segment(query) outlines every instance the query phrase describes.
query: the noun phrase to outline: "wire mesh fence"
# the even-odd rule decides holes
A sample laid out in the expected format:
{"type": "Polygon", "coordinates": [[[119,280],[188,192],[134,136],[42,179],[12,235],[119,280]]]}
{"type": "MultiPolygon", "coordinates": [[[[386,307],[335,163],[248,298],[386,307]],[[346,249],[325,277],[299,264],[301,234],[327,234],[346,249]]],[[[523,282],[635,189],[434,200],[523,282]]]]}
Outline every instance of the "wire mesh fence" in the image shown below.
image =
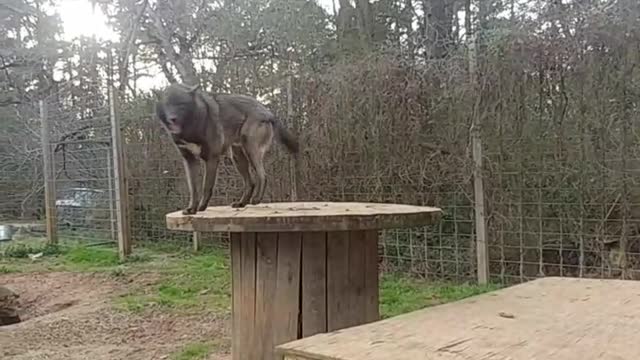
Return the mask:
{"type": "MultiPolygon", "coordinates": [[[[509,284],[541,276],[574,276],[608,278],[638,278],[640,274],[640,193],[638,189],[640,98],[639,50],[640,35],[603,20],[596,13],[589,21],[606,23],[609,29],[581,33],[580,38],[545,36],[518,33],[494,34],[491,44],[478,59],[479,89],[470,86],[466,53],[454,51],[441,60],[415,61],[391,52],[336,64],[322,74],[301,67],[294,78],[273,79],[269,106],[299,133],[304,152],[294,164],[280,146],[274,146],[267,158],[268,186],[264,201],[298,200],[391,202],[437,206],[443,210],[442,221],[432,226],[383,232],[380,248],[382,268],[437,279],[469,280],[476,277],[476,200],[472,181],[474,166],[470,141],[472,122],[479,119],[484,156],[482,162],[491,279],[509,284]]],[[[86,84],[59,91],[49,101],[55,159],[57,199],[60,209],[58,225],[66,236],[84,241],[115,241],[112,146],[106,90],[101,84],[86,84]]],[[[132,239],[137,246],[168,243],[186,247],[191,246],[192,234],[166,230],[164,214],[184,208],[189,198],[180,157],[153,114],[154,96],[140,94],[118,106],[126,158],[132,239]]],[[[2,213],[3,219],[42,218],[42,157],[37,136],[25,143],[3,138],[3,158],[19,157],[2,163],[2,213]]],[[[226,157],[219,173],[211,204],[229,204],[241,194],[242,180],[226,157]]],[[[16,133],[29,134],[40,126],[35,105],[16,133]]],[[[199,234],[204,246],[227,246],[227,234],[199,234]]]]}
{"type": "Polygon", "coordinates": [[[47,98],[44,102],[46,113],[42,115],[41,121],[47,125],[49,133],[49,144],[52,154],[54,178],[56,222],[59,239],[77,243],[108,243],[116,241],[116,229],[111,128],[106,87],[99,84],[84,84],[84,91],[74,88],[61,89],[53,96],[47,98]]]}
{"type": "MultiPolygon", "coordinates": [[[[380,75],[373,84],[357,79],[358,71],[351,72],[364,64],[358,64],[318,83],[315,88],[301,90],[295,94],[294,111],[297,115],[287,117],[288,126],[301,129],[299,135],[304,148],[297,164],[293,164],[282,147],[274,145],[266,159],[268,183],[264,201],[286,201],[294,199],[300,201],[361,201],[394,202],[439,206],[445,210],[443,220],[437,225],[411,229],[383,231],[379,249],[383,268],[434,278],[469,279],[475,276],[475,260],[471,174],[471,159],[466,148],[469,124],[463,109],[455,109],[453,116],[456,122],[425,125],[411,107],[401,111],[403,102],[412,101],[419,105],[421,93],[412,94],[413,99],[402,98],[405,94],[380,102],[372,95],[361,107],[370,111],[344,113],[341,109],[353,104],[349,94],[394,86],[415,74],[404,72],[410,68],[383,59],[372,63],[380,75]],[[454,145],[442,150],[440,132],[451,133],[454,145]],[[386,75],[395,72],[398,82],[385,80],[386,75]],[[350,88],[355,84],[363,88],[350,88]],[[341,93],[333,90],[342,87],[341,93]],[[405,124],[408,116],[411,124],[405,124]]],[[[167,212],[180,210],[187,204],[188,196],[184,172],[179,155],[152,112],[154,99],[150,98],[121,109],[123,133],[128,163],[132,213],[132,232],[137,243],[170,243],[190,246],[192,234],[167,231],[164,216],[167,212]]],[[[241,196],[242,180],[229,158],[224,158],[210,204],[227,205],[241,196]]],[[[200,234],[203,245],[226,246],[227,234],[200,234]]],[[[269,105],[278,114],[286,113],[287,94],[269,105]]],[[[428,79],[416,79],[416,88],[427,84],[428,79]]],[[[445,81],[455,82],[457,78],[450,78],[445,81]]],[[[304,83],[305,79],[298,79],[296,83],[304,83]]]]}
{"type": "Polygon", "coordinates": [[[0,220],[4,223],[10,224],[25,223],[40,223],[44,216],[40,203],[43,193],[41,149],[39,139],[40,124],[37,103],[35,107],[30,104],[20,104],[12,108],[6,107],[0,109],[0,117],[4,119],[18,113],[20,124],[7,121],[3,123],[5,131],[0,132],[0,220]]]}

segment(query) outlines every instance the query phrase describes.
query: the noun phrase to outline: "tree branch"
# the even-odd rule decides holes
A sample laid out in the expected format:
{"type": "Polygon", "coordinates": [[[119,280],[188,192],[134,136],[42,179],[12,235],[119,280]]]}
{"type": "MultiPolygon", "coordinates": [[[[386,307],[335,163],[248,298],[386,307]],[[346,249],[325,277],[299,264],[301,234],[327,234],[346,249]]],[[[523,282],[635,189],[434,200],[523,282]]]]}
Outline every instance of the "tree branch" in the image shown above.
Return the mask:
{"type": "Polygon", "coordinates": [[[126,44],[122,55],[121,56],[121,67],[119,72],[120,78],[119,91],[122,93],[126,88],[128,82],[127,79],[127,73],[128,69],[129,59],[130,52],[135,41],[137,31],[138,31],[140,22],[146,10],[148,4],[148,0],[144,0],[144,1],[140,10],[132,23],[131,28],[126,40],[125,44],[126,44]]]}

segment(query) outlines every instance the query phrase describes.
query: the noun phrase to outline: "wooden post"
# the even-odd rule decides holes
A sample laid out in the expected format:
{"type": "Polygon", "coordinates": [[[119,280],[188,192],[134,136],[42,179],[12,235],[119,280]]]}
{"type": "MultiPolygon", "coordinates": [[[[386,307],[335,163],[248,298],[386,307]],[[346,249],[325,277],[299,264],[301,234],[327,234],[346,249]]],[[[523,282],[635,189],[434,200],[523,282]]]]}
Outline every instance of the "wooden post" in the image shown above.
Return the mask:
{"type": "Polygon", "coordinates": [[[56,203],[55,168],[54,159],[52,155],[49,136],[50,130],[47,107],[45,100],[39,101],[41,124],[41,140],[43,153],[44,177],[45,205],[46,220],[47,242],[50,244],[58,244],[57,224],[56,203]]]}
{"type": "MultiPolygon", "coordinates": [[[[293,78],[292,69],[290,55],[289,56],[288,66],[287,83],[287,123],[290,127],[293,121],[293,97],[292,90],[293,92],[292,76],[293,78]]],[[[294,158],[289,160],[290,182],[290,201],[297,201],[298,197],[297,184],[297,163],[298,159],[294,158]]],[[[298,127],[297,125],[293,127],[298,135],[298,127]]]]}
{"type": "Polygon", "coordinates": [[[474,163],[474,187],[475,209],[476,238],[477,254],[477,270],[478,282],[481,284],[487,284],[489,280],[489,265],[488,244],[486,238],[486,229],[485,210],[482,171],[482,146],[479,127],[475,127],[472,131],[472,143],[474,163]]]}
{"type": "Polygon", "coordinates": [[[113,166],[114,172],[116,211],[118,235],[118,246],[120,259],[123,260],[131,253],[131,243],[128,206],[128,183],[125,171],[125,163],[124,151],[122,146],[120,126],[116,110],[116,104],[117,100],[115,88],[112,83],[109,87],[109,105],[112,135],[113,166]]]}
{"type": "MultiPolygon", "coordinates": [[[[489,280],[489,259],[488,246],[486,234],[486,222],[482,170],[483,165],[482,158],[481,125],[479,110],[481,95],[476,95],[476,100],[474,104],[472,115],[471,137],[474,166],[473,170],[474,186],[474,198],[475,202],[474,211],[476,232],[477,276],[479,284],[487,284],[489,280]]],[[[468,40],[469,52],[469,75],[472,88],[476,89],[475,93],[479,94],[477,75],[476,38],[472,31],[468,30],[469,32],[468,40]]]]}
{"type": "Polygon", "coordinates": [[[194,252],[198,252],[200,250],[201,246],[200,247],[201,241],[201,236],[200,232],[193,232],[192,237],[193,246],[193,250],[194,252]]]}

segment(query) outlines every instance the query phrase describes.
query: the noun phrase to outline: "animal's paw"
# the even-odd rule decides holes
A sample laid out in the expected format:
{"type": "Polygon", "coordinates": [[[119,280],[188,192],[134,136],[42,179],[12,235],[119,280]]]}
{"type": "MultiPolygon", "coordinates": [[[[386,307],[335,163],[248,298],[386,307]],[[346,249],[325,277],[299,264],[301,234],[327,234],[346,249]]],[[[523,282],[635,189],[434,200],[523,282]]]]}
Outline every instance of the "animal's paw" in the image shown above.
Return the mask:
{"type": "Polygon", "coordinates": [[[252,199],[250,202],[250,204],[254,205],[258,205],[261,201],[261,199],[252,199]]]}
{"type": "Polygon", "coordinates": [[[189,207],[191,208],[184,209],[182,212],[183,215],[191,215],[196,213],[196,210],[197,209],[189,207]]]}
{"type": "Polygon", "coordinates": [[[207,209],[208,205],[209,204],[202,204],[198,207],[197,211],[205,211],[207,209]]]}
{"type": "Polygon", "coordinates": [[[236,201],[231,204],[232,209],[233,208],[242,208],[246,206],[246,204],[240,201],[236,201]]]}

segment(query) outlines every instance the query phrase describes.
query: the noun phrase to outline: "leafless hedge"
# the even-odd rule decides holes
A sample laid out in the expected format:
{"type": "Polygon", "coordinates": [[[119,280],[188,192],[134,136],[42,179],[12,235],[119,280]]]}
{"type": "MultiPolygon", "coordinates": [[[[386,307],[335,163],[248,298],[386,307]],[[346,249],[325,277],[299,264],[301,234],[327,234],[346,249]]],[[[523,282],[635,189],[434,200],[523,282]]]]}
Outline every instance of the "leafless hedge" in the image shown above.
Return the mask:
{"type": "MultiPolygon", "coordinates": [[[[287,116],[287,91],[283,90],[270,105],[300,133],[304,150],[296,166],[277,145],[269,156],[267,200],[289,200],[294,182],[298,200],[378,201],[433,205],[444,209],[443,221],[431,227],[385,232],[381,250],[385,265],[427,277],[464,279],[475,277],[475,244],[473,180],[469,132],[473,116],[479,116],[484,150],[483,168],[492,277],[507,282],[545,275],[637,278],[640,273],[640,246],[638,229],[640,193],[636,178],[639,169],[638,122],[640,34],[637,28],[606,13],[585,13],[581,31],[569,35],[558,31],[490,31],[477,59],[479,88],[470,87],[467,55],[454,52],[444,59],[420,63],[390,51],[355,60],[345,60],[320,73],[302,70],[293,80],[291,118],[287,116]]],[[[152,98],[125,103],[120,110],[127,155],[134,239],[140,243],[176,241],[188,242],[189,236],[165,231],[164,214],[183,207],[187,197],[181,163],[166,135],[152,116],[152,98]]],[[[212,203],[227,204],[240,195],[242,181],[228,161],[221,169],[212,203]]]]}
{"type": "MultiPolygon", "coordinates": [[[[295,79],[294,114],[291,125],[300,129],[305,151],[295,174],[299,199],[377,201],[437,205],[445,210],[443,222],[431,228],[386,232],[383,251],[386,264],[429,276],[467,278],[474,273],[472,166],[469,144],[469,129],[474,106],[480,111],[485,152],[484,177],[487,199],[492,276],[511,282],[539,275],[635,277],[640,265],[637,225],[640,197],[634,177],[638,166],[638,52],[638,34],[608,31],[583,32],[582,38],[547,39],[515,33],[495,35],[480,61],[481,93],[471,91],[464,54],[455,54],[444,60],[421,64],[408,63],[389,53],[337,65],[325,74],[308,74],[295,79]]],[[[162,228],[162,214],[184,204],[185,189],[178,159],[157,124],[148,116],[136,118],[136,127],[145,129],[129,146],[137,229],[150,235],[162,228]]],[[[288,199],[292,175],[286,155],[278,149],[270,164],[270,197],[277,200],[288,199]]],[[[218,185],[215,203],[228,203],[240,190],[240,181],[232,167],[224,168],[218,185]]],[[[273,105],[283,115],[286,98],[273,105]]]]}

